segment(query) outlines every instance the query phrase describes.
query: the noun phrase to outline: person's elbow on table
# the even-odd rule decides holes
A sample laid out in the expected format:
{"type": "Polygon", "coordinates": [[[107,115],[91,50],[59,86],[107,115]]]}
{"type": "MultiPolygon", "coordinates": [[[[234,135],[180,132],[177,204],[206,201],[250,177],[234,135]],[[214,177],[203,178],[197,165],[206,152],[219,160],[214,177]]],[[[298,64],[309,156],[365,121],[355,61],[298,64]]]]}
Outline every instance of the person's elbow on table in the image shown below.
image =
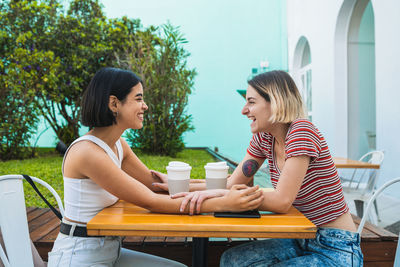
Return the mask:
{"type": "Polygon", "coordinates": [[[288,212],[292,206],[293,202],[292,198],[281,195],[277,192],[275,191],[271,191],[273,192],[264,192],[264,200],[261,204],[259,208],[259,210],[263,210],[270,211],[283,214],[288,212]]]}

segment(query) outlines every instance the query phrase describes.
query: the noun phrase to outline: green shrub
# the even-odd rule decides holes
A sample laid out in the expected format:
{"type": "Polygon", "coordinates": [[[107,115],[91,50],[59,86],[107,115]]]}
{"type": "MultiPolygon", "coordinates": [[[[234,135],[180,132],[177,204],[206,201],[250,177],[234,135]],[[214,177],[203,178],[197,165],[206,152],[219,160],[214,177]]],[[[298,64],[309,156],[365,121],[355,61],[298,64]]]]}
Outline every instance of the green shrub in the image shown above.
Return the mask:
{"type": "MultiPolygon", "coordinates": [[[[53,87],[55,80],[53,74],[54,68],[58,63],[54,58],[53,53],[40,51],[35,48],[34,44],[28,41],[35,35],[42,36],[44,31],[44,25],[51,24],[50,9],[46,9],[44,4],[40,4],[36,2],[29,3],[28,1],[10,1],[0,3],[0,97],[2,101],[2,105],[0,105],[0,129],[1,134],[0,159],[5,160],[16,158],[24,158],[32,155],[34,151],[30,147],[29,140],[36,129],[38,118],[36,100],[37,95],[36,92],[41,89],[41,85],[46,83],[53,87]],[[42,18],[50,19],[46,20],[42,18]]],[[[38,43],[42,40],[39,38],[38,43]]]]}
{"type": "Polygon", "coordinates": [[[0,98],[2,102],[0,106],[0,143],[0,160],[19,159],[26,158],[32,156],[33,150],[29,145],[29,141],[38,121],[37,117],[34,112],[31,104],[24,101],[26,99],[22,92],[15,91],[4,85],[0,77],[0,98]]]}
{"type": "MultiPolygon", "coordinates": [[[[41,115],[49,124],[56,134],[58,138],[68,145],[79,136],[80,108],[81,95],[96,71],[105,66],[113,66],[115,61],[115,55],[121,53],[132,38],[139,24],[138,20],[130,20],[126,18],[109,20],[104,16],[99,0],[74,0],[69,3],[68,11],[64,12],[62,5],[56,0],[29,1],[25,0],[12,0],[0,2],[0,70],[1,74],[0,88],[4,88],[8,84],[10,90],[16,91],[22,102],[28,103],[32,111],[29,115],[41,115]]],[[[24,122],[21,117],[14,122],[24,122]]],[[[25,129],[34,129],[34,125],[25,129]]],[[[2,127],[2,132],[8,130],[2,127]]],[[[25,142],[17,145],[24,146],[25,142]]]]}
{"type": "Polygon", "coordinates": [[[188,97],[192,90],[195,71],[187,68],[186,61],[189,54],[182,45],[188,42],[180,32],[178,28],[166,23],[161,28],[151,27],[144,31],[138,31],[127,52],[124,58],[119,61],[121,66],[127,67],[137,74],[143,79],[144,93],[144,99],[149,108],[145,115],[144,128],[139,130],[133,130],[129,132],[127,138],[133,147],[137,147],[148,153],[174,156],[178,152],[183,150],[184,146],[182,135],[185,132],[194,129],[191,125],[191,116],[186,114],[185,110],[188,102],[188,97]]]}
{"type": "Polygon", "coordinates": [[[143,129],[131,132],[128,137],[132,147],[137,147],[149,153],[156,153],[164,155],[175,155],[184,148],[182,133],[193,129],[190,116],[185,111],[196,71],[187,68],[186,61],[189,54],[182,46],[187,42],[177,28],[167,24],[159,28],[151,26],[143,30],[138,20],[126,18],[107,20],[98,0],[72,0],[66,13],[58,0],[8,0],[0,3],[0,89],[8,86],[5,100],[14,102],[9,104],[8,113],[1,117],[2,149],[15,151],[16,155],[21,154],[16,147],[23,149],[35,127],[39,115],[45,119],[54,131],[59,139],[68,145],[79,136],[80,118],[80,101],[82,93],[97,70],[105,66],[112,66],[128,68],[139,74],[144,82],[145,98],[150,110],[145,113],[145,125],[143,129]],[[15,133],[19,137],[8,141],[16,143],[11,147],[2,140],[15,133]],[[15,124],[13,129],[9,124],[15,124]],[[22,107],[21,103],[28,103],[22,107]]]}

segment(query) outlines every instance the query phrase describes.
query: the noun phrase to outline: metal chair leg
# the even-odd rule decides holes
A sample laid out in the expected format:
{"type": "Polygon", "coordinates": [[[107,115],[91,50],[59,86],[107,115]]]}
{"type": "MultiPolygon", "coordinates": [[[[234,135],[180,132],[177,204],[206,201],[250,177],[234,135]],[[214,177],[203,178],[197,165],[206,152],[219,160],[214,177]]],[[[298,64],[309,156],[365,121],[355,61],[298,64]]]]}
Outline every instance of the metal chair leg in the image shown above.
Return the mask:
{"type": "Polygon", "coordinates": [[[377,217],[378,222],[382,222],[381,221],[378,210],[377,201],[376,199],[374,202],[374,205],[377,217]]]}
{"type": "Polygon", "coordinates": [[[364,203],[362,200],[359,200],[355,199],[354,201],[356,209],[357,216],[361,218],[363,217],[364,203]]]}

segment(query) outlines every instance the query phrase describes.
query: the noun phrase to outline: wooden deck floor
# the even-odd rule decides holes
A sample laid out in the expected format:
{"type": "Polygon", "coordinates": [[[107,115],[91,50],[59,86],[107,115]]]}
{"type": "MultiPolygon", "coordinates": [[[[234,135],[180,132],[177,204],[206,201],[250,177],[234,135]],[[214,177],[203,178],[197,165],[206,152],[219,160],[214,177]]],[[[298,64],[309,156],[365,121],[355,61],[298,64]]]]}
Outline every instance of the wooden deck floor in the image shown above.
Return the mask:
{"type": "MultiPolygon", "coordinates": [[[[192,239],[189,237],[185,238],[175,237],[126,237],[123,241],[123,247],[156,255],[176,260],[181,262],[189,266],[191,265],[191,259],[192,239]]],[[[388,231],[370,224],[366,223],[362,233],[362,241],[361,245],[364,256],[364,266],[393,266],[398,238],[398,236],[388,231]]],[[[47,208],[31,208],[27,208],[27,213],[30,235],[33,242],[44,260],[47,260],[47,254],[51,249],[59,231],[60,220],[47,208]]],[[[208,256],[209,260],[208,264],[210,267],[215,266],[219,266],[219,259],[222,253],[230,247],[238,245],[254,239],[240,239],[218,238],[209,243],[208,256]]],[[[358,225],[360,221],[359,217],[353,216],[354,222],[358,225]]]]}

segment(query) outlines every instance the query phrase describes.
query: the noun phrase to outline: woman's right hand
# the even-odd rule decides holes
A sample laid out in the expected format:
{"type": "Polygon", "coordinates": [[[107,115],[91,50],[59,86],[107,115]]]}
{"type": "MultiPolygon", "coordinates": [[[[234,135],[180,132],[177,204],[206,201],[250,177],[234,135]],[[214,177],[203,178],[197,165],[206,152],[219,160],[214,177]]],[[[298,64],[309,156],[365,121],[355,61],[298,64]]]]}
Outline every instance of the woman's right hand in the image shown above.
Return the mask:
{"type": "Polygon", "coordinates": [[[224,208],[226,208],[226,211],[237,212],[256,209],[261,205],[264,199],[263,192],[262,190],[259,190],[259,186],[249,187],[243,184],[237,184],[232,186],[228,193],[224,197],[225,203],[224,208]]]}

